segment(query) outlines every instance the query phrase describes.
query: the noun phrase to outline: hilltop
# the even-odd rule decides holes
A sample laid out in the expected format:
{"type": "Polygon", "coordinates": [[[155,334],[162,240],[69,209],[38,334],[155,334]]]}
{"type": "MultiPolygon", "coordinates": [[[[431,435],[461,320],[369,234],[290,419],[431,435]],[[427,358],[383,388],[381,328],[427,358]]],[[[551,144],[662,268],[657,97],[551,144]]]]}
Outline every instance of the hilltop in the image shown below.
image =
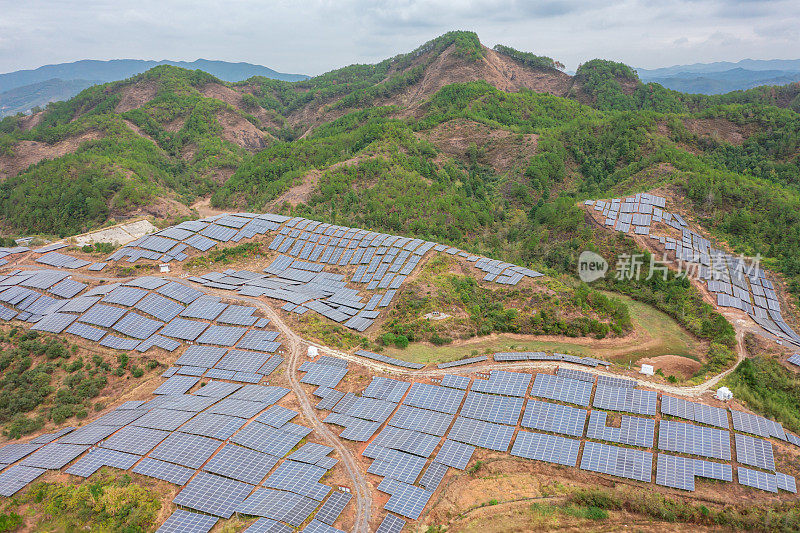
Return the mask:
{"type": "Polygon", "coordinates": [[[147,60],[119,59],[106,61],[92,60],[84,60],[68,63],[47,65],[31,70],[22,70],[0,74],[0,117],[29,112],[34,109],[45,106],[50,102],[66,100],[74,96],[87,87],[96,84],[124,79],[141,73],[160,65],[170,65],[190,70],[198,69],[229,82],[234,82],[257,76],[288,81],[296,81],[306,79],[306,75],[281,73],[264,66],[241,62],[237,63],[200,59],[193,61],[147,60]]]}

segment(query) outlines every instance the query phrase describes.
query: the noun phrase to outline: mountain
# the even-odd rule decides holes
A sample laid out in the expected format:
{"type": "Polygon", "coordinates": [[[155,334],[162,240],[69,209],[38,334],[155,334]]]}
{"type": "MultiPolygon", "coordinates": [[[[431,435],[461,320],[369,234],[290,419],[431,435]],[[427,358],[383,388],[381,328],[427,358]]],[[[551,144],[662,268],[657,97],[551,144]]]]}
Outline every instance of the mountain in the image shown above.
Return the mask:
{"type": "Polygon", "coordinates": [[[682,65],[650,70],[644,69],[636,69],[641,81],[658,83],[669,89],[689,93],[712,94],[722,94],[739,90],[745,90],[761,86],[773,86],[784,85],[800,81],[800,60],[743,60],[737,63],[723,62],[704,64],[682,65]]]}
{"type": "Polygon", "coordinates": [[[288,81],[298,81],[308,78],[304,75],[281,73],[266,67],[243,62],[235,63],[200,59],[191,62],[163,60],[157,61],[123,59],[108,61],[88,60],[43,66],[32,70],[21,70],[0,75],[0,117],[27,111],[34,107],[43,106],[50,102],[68,99],[92,84],[119,80],[139,74],[159,65],[171,65],[191,70],[200,69],[230,83],[257,76],[288,81]]]}
{"type": "Polygon", "coordinates": [[[80,79],[66,80],[55,78],[16,88],[0,93],[0,117],[20,113],[29,113],[34,107],[42,107],[51,102],[66,100],[77,94],[82,90],[98,83],[98,80],[84,80],[80,79]]]}
{"type": "Polygon", "coordinates": [[[668,77],[677,74],[693,73],[696,74],[704,74],[716,72],[722,72],[735,69],[742,69],[755,72],[762,71],[800,71],[800,59],[794,60],[759,60],[746,59],[736,62],[726,62],[698,63],[686,65],[677,65],[654,69],[645,69],[637,68],[637,71],[644,81],[653,77],[668,77]]]}
{"type": "Polygon", "coordinates": [[[628,65],[597,59],[584,63],[572,77],[560,71],[555,60],[501,46],[486,48],[472,32],[451,32],[378,64],[349,66],[294,83],[257,76],[231,84],[204,72],[163,65],[127,79],[93,86],[68,101],[52,103],[43,113],[0,120],[0,227],[6,235],[33,233],[72,235],[115,220],[146,214],[162,221],[215,209],[269,210],[446,242],[523,262],[535,258],[554,268],[566,268],[581,242],[580,214],[571,208],[578,199],[660,188],[674,190],[708,217],[714,230],[749,253],[761,252],[799,278],[800,222],[791,216],[800,211],[800,138],[800,83],[711,96],[675,92],[654,83],[643,83],[628,65]]]}

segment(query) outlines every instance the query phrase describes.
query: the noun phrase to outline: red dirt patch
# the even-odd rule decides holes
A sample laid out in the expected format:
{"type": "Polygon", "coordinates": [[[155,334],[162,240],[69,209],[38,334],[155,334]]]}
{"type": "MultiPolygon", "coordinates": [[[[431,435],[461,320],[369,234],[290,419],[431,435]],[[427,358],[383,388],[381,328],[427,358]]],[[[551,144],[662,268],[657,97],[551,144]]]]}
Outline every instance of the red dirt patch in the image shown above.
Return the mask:
{"type": "Polygon", "coordinates": [[[46,159],[54,159],[75,151],[84,143],[100,139],[102,134],[96,131],[89,131],[80,135],[68,138],[62,141],[53,144],[49,144],[35,141],[21,141],[14,145],[13,149],[14,155],[10,156],[0,156],[0,179],[8,178],[16,175],[25,170],[30,166],[46,159]]]}
{"type": "Polygon", "coordinates": [[[473,144],[483,149],[483,160],[501,173],[513,167],[515,163],[524,163],[536,153],[538,136],[534,134],[522,135],[521,141],[516,134],[506,130],[494,129],[474,121],[463,119],[455,119],[437,126],[430,130],[418,135],[428,140],[445,154],[463,160],[468,160],[468,148],[473,144]]]}
{"type": "Polygon", "coordinates": [[[258,151],[264,148],[267,144],[264,133],[242,116],[230,110],[225,110],[216,115],[223,129],[222,136],[224,139],[252,152],[258,151]]]}
{"type": "Polygon", "coordinates": [[[695,135],[706,136],[727,142],[731,144],[740,145],[751,135],[755,132],[756,128],[755,124],[738,125],[724,118],[695,118],[683,120],[686,129],[695,135]]]}
{"type": "Polygon", "coordinates": [[[694,375],[703,365],[699,362],[685,357],[674,355],[663,355],[658,357],[640,359],[637,363],[646,364],[651,364],[656,370],[661,369],[666,376],[673,375],[687,379],[694,375]]]}
{"type": "Polygon", "coordinates": [[[146,103],[155,98],[158,88],[156,81],[147,81],[145,82],[138,82],[123,88],[121,92],[122,98],[115,108],[115,113],[121,113],[142,107],[146,103]]]}

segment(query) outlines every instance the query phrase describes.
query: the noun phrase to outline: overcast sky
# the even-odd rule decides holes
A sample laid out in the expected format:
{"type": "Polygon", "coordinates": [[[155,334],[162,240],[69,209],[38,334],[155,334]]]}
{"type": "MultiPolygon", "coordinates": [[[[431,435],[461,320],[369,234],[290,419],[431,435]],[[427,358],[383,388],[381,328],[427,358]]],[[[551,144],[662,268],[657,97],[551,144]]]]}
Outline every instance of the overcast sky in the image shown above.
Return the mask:
{"type": "Polygon", "coordinates": [[[547,0],[543,1],[459,0],[226,0],[0,0],[0,73],[81,59],[113,59],[118,58],[192,60],[199,58],[258,63],[280,71],[315,75],[346,64],[372,62],[410,50],[422,43],[451,29],[475,30],[487,47],[499,43],[559,59],[572,71],[581,62],[597,57],[622,61],[635,67],[650,68],[700,62],[800,58],[800,0],[547,0]]]}

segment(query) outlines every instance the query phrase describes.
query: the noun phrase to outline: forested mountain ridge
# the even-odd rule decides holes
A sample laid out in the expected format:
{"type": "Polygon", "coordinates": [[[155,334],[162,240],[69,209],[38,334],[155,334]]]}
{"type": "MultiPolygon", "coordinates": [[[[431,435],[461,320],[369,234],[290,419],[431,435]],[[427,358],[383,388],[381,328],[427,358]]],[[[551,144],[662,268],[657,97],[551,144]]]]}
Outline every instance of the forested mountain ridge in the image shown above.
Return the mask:
{"type": "Polygon", "coordinates": [[[295,83],[256,77],[230,85],[204,72],[161,66],[129,79],[91,87],[69,101],[51,104],[45,112],[29,117],[10,117],[0,123],[0,206],[5,234],[38,233],[68,235],[140,212],[162,219],[192,215],[191,205],[203,198],[219,209],[277,210],[335,222],[450,242],[486,254],[560,270],[570,269],[579,250],[596,241],[575,204],[583,199],[660,188],[671,190],[695,216],[737,251],[762,255],[800,289],[800,161],[799,86],[762,88],[716,96],[687,95],[640,82],[633,68],[603,60],[588,61],[571,77],[560,71],[555,60],[502,46],[486,49],[471,32],[450,32],[410,52],[373,65],[354,65],[295,83]]]}

